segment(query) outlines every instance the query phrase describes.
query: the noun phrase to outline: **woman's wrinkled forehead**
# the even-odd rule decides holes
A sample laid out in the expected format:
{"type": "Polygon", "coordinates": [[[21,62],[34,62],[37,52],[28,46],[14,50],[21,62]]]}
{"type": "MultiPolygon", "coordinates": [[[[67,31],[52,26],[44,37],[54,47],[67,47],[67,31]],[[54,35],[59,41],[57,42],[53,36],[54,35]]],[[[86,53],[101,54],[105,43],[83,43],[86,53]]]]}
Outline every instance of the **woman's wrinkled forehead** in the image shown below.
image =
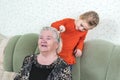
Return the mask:
{"type": "Polygon", "coordinates": [[[54,37],[55,34],[51,31],[49,30],[45,30],[41,31],[39,36],[50,36],[54,37]]]}
{"type": "Polygon", "coordinates": [[[43,31],[41,31],[39,37],[54,37],[54,35],[51,31],[45,30],[43,31]]]}

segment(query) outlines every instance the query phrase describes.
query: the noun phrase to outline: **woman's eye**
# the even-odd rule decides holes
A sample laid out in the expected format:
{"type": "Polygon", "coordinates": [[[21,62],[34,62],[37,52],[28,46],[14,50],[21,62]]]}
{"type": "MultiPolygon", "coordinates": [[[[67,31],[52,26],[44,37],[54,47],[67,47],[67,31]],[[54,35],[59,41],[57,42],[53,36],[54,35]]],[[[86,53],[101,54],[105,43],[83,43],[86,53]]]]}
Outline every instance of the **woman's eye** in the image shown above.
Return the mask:
{"type": "Polygon", "coordinates": [[[41,37],[39,37],[39,39],[44,39],[41,37]]]}
{"type": "Polygon", "coordinates": [[[47,38],[47,40],[50,40],[52,38],[47,38]]]}
{"type": "Polygon", "coordinates": [[[38,38],[41,39],[43,38],[38,38]]]}

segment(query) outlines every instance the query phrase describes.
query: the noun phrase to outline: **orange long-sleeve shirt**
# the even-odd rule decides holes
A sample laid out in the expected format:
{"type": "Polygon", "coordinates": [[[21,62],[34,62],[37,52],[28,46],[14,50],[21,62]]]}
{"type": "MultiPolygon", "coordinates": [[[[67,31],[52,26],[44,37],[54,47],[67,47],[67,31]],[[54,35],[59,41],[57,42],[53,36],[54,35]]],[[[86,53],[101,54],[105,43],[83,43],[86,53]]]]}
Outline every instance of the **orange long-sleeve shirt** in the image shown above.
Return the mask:
{"type": "Polygon", "coordinates": [[[61,36],[63,44],[62,50],[59,54],[59,56],[63,58],[67,63],[71,65],[72,64],[76,63],[75,57],[73,53],[74,49],[78,48],[82,51],[83,46],[85,37],[87,33],[87,31],[82,32],[78,30],[76,30],[75,25],[75,20],[70,18],[65,18],[65,19],[57,21],[52,23],[51,26],[57,28],[55,29],[59,30],[59,26],[63,25],[65,28],[65,32],[61,33],[61,36]]]}

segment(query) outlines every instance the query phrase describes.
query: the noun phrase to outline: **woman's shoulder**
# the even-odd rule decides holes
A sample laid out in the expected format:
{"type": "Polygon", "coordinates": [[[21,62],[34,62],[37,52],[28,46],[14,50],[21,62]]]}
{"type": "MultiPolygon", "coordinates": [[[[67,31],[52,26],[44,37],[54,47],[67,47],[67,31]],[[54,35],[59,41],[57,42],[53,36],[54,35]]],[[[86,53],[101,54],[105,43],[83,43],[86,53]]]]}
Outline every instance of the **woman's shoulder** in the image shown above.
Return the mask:
{"type": "Polygon", "coordinates": [[[59,60],[58,63],[60,64],[56,65],[56,67],[54,69],[55,72],[53,73],[60,74],[55,76],[57,76],[61,79],[59,80],[71,80],[71,72],[70,67],[63,59],[59,57],[58,60],[59,60]]]}
{"type": "Polygon", "coordinates": [[[32,55],[27,55],[24,59],[24,61],[33,61],[37,55],[38,54],[30,54],[32,55]]]}
{"type": "Polygon", "coordinates": [[[63,67],[67,67],[69,65],[60,57],[58,57],[58,61],[59,65],[61,65],[63,67]]]}
{"type": "Polygon", "coordinates": [[[35,56],[35,54],[30,54],[32,55],[28,55],[24,58],[26,59],[31,58],[35,56]]]}

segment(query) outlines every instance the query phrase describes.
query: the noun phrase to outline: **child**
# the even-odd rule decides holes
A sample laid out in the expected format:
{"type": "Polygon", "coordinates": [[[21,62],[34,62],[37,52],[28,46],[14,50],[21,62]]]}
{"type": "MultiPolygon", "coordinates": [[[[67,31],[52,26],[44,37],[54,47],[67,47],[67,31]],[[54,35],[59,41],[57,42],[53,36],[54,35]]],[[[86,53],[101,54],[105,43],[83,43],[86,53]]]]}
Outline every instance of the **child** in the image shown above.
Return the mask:
{"type": "Polygon", "coordinates": [[[60,33],[62,38],[63,46],[62,50],[59,54],[59,56],[60,56],[70,65],[72,65],[76,63],[75,57],[80,57],[82,54],[82,50],[85,38],[88,31],[89,30],[90,30],[96,27],[99,22],[99,18],[98,14],[94,11],[89,11],[87,12],[86,12],[80,15],[79,19],[77,20],[69,18],[66,18],[62,20],[57,21],[52,23],[51,26],[56,28],[59,32],[60,30],[60,33]]]}

